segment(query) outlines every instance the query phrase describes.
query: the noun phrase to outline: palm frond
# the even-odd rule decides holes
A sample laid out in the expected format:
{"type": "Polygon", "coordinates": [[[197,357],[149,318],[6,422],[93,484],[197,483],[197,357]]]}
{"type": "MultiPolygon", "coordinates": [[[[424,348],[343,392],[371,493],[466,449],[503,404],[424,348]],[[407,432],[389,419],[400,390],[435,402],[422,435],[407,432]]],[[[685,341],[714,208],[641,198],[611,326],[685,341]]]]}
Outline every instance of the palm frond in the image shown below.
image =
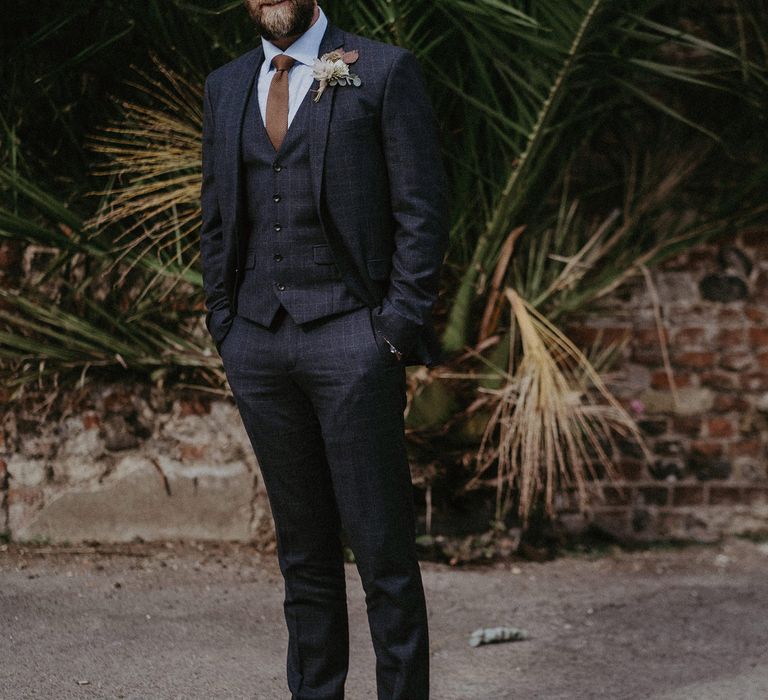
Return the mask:
{"type": "Polygon", "coordinates": [[[147,258],[156,260],[159,266],[172,267],[184,274],[197,264],[196,237],[200,219],[199,197],[201,178],[199,165],[202,122],[200,81],[192,81],[156,61],[158,78],[141,73],[143,81],[133,85],[150,99],[150,106],[132,102],[122,102],[122,118],[97,132],[90,141],[94,151],[106,156],[106,163],[95,170],[97,175],[123,184],[98,193],[104,196],[104,205],[86,223],[86,228],[93,235],[102,237],[115,230],[111,238],[118,252],[114,264],[129,262],[122,267],[124,276],[137,264],[147,258]]]}
{"type": "MultiPolygon", "coordinates": [[[[525,528],[535,505],[542,502],[549,516],[554,518],[556,494],[567,489],[576,489],[582,509],[587,507],[591,494],[589,484],[599,478],[618,480],[619,476],[613,461],[616,451],[614,432],[637,441],[648,460],[651,455],[633,419],[610,392],[589,360],[565,335],[511,288],[506,288],[505,296],[510,305],[512,319],[522,344],[519,362],[515,362],[516,350],[510,347],[510,366],[501,389],[483,388],[493,409],[477,453],[476,472],[464,488],[471,489],[481,482],[489,468],[496,470],[495,482],[497,493],[496,522],[502,522],[510,510],[513,493],[518,495],[518,513],[525,528]]],[[[513,343],[517,333],[509,333],[509,342],[513,343]]]]}

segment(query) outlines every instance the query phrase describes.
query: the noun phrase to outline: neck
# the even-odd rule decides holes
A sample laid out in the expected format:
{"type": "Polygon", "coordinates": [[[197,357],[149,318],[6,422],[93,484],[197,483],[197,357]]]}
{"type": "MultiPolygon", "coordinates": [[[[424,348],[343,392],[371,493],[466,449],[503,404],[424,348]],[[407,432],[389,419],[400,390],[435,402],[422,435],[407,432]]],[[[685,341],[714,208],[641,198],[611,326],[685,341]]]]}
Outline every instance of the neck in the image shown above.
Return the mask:
{"type": "MultiPolygon", "coordinates": [[[[275,40],[271,42],[277,47],[284,51],[302,35],[297,33],[296,35],[275,40]]],[[[313,18],[310,26],[314,25],[319,17],[319,8],[317,4],[315,4],[313,18]]]]}

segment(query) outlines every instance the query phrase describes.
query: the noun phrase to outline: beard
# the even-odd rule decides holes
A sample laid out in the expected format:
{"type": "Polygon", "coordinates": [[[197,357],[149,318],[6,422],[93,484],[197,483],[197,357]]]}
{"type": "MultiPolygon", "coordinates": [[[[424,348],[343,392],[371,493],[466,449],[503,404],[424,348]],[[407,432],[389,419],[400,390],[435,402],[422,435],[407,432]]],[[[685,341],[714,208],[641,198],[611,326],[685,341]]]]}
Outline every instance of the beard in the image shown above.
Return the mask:
{"type": "Polygon", "coordinates": [[[310,27],[314,14],[315,0],[285,0],[274,6],[269,5],[276,0],[245,0],[246,7],[259,35],[268,41],[278,40],[302,34],[310,27]]]}

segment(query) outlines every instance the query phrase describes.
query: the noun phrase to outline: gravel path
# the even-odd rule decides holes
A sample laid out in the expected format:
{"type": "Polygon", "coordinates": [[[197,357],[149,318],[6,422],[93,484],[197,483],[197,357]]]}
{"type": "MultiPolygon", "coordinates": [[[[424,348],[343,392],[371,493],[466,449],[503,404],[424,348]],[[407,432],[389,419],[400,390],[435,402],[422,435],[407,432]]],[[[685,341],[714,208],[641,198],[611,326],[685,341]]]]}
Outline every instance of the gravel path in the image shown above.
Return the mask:
{"type": "MultiPolygon", "coordinates": [[[[490,567],[458,569],[426,562],[422,564],[430,617],[433,700],[578,700],[591,698],[613,700],[762,700],[768,696],[768,546],[732,538],[717,545],[629,552],[610,549],[600,555],[568,555],[549,563],[505,562],[490,567]],[[472,648],[467,641],[475,628],[502,624],[522,627],[530,633],[529,640],[472,648]]],[[[286,634],[282,611],[283,584],[274,554],[262,554],[245,545],[160,543],[68,548],[0,545],[0,699],[85,698],[289,700],[284,679],[286,634]]],[[[354,564],[347,565],[351,637],[351,658],[346,700],[375,699],[373,651],[365,615],[363,594],[354,564]]]]}

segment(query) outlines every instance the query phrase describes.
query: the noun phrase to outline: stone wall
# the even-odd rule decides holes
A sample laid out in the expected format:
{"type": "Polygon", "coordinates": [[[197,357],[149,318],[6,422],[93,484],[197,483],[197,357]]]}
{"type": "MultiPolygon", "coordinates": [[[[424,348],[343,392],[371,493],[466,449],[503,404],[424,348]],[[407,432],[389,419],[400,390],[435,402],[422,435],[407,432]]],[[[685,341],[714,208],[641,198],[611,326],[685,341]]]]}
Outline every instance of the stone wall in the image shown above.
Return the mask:
{"type": "Polygon", "coordinates": [[[13,539],[56,542],[153,540],[164,538],[271,541],[270,511],[253,453],[233,402],[226,399],[168,398],[166,393],[140,386],[91,386],[62,417],[37,425],[27,424],[14,413],[7,414],[0,437],[0,479],[4,484],[0,506],[0,531],[5,530],[13,539]]]}
{"type": "MultiPolygon", "coordinates": [[[[641,277],[601,302],[594,312],[573,322],[566,330],[582,348],[597,342],[628,340],[619,367],[609,378],[608,385],[637,419],[655,460],[648,465],[634,445],[624,445],[617,463],[624,480],[604,489],[605,501],[594,506],[592,516],[596,525],[626,539],[680,538],[713,539],[723,533],[768,533],[768,231],[757,230],[724,237],[670,260],[652,274],[651,286],[641,277]],[[664,354],[654,308],[654,291],[671,373],[665,369],[664,354]]],[[[565,515],[576,527],[582,520],[577,514],[565,515]]]]}

